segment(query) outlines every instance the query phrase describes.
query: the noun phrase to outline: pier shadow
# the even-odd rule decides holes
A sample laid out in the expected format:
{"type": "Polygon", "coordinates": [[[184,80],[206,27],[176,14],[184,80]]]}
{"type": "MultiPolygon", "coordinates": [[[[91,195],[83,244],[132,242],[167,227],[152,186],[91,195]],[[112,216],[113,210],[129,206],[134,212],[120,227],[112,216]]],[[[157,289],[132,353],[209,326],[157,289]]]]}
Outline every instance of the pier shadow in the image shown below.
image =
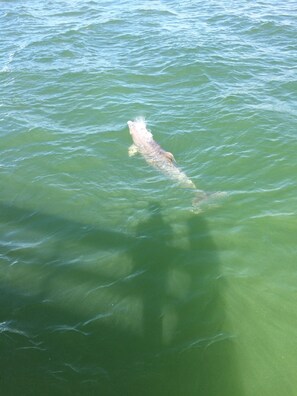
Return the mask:
{"type": "Polygon", "coordinates": [[[183,249],[177,247],[172,227],[164,221],[161,206],[157,203],[150,203],[148,209],[149,217],[138,225],[136,235],[139,242],[132,254],[134,268],[141,271],[145,277],[138,285],[143,301],[143,334],[148,352],[146,356],[146,374],[149,387],[138,385],[138,392],[145,395],[201,395],[206,396],[229,395],[242,396],[239,373],[236,364],[233,337],[225,323],[224,290],[224,282],[220,272],[219,260],[216,247],[212,239],[205,220],[202,215],[189,217],[186,224],[188,247],[183,249]]]}
{"type": "Polygon", "coordinates": [[[185,223],[187,248],[177,247],[172,226],[165,221],[160,204],[153,202],[148,205],[147,217],[138,224],[133,235],[79,223],[54,216],[1,204],[0,221],[7,226],[7,243],[3,245],[0,254],[11,263],[2,267],[0,285],[1,298],[0,321],[0,336],[3,354],[0,358],[0,388],[6,396],[21,394],[25,396],[45,395],[81,396],[85,395],[122,396],[155,395],[166,396],[183,395],[192,396],[242,395],[239,373],[236,368],[233,340],[226,330],[223,299],[224,289],[217,252],[203,216],[190,216],[185,223]],[[100,261],[94,265],[84,262],[83,252],[103,252],[102,261],[107,255],[107,265],[104,270],[100,261]],[[17,244],[18,226],[27,230],[26,244],[17,244]],[[115,252],[119,257],[115,260],[120,270],[105,271],[115,252]],[[38,242],[47,238],[52,241],[47,249],[40,249],[38,242]],[[123,272],[123,262],[130,262],[128,274],[123,272]],[[82,257],[76,257],[76,252],[81,252],[82,257]]]}
{"type": "Polygon", "coordinates": [[[148,208],[149,215],[147,219],[138,224],[136,231],[136,244],[131,252],[134,271],[139,271],[141,274],[134,285],[142,297],[142,325],[146,348],[153,354],[158,353],[162,350],[164,342],[164,311],[169,299],[168,292],[168,274],[175,255],[177,251],[172,245],[172,228],[164,222],[161,212],[161,208],[158,203],[152,202],[148,208]]]}

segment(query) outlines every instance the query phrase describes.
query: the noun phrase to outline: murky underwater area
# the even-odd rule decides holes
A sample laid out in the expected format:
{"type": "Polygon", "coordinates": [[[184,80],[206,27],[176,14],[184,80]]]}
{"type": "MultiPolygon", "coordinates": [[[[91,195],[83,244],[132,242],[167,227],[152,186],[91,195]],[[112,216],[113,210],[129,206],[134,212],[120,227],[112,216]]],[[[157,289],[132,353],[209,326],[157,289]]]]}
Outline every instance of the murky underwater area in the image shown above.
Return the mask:
{"type": "Polygon", "coordinates": [[[295,395],[297,387],[296,300],[297,294],[296,199],[297,9],[295,1],[228,2],[156,1],[66,1],[60,2],[2,2],[0,9],[1,36],[0,45],[0,302],[0,393],[5,396],[68,395],[136,396],[141,395],[266,396],[295,395]],[[196,191],[182,188],[148,165],[141,156],[128,157],[128,149],[132,142],[126,121],[145,116],[156,141],[165,149],[173,153],[178,165],[198,188],[209,193],[224,192],[224,198],[195,207],[196,191]]]}

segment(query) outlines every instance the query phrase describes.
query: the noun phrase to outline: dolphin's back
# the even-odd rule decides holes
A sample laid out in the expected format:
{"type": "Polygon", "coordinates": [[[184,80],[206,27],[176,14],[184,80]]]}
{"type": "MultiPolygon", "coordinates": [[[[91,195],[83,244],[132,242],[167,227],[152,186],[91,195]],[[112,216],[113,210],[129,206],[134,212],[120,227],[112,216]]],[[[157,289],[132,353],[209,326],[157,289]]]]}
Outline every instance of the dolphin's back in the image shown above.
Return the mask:
{"type": "Polygon", "coordinates": [[[139,121],[128,121],[129,130],[133,140],[136,150],[145,158],[146,162],[163,173],[165,175],[171,179],[176,181],[184,187],[191,188],[196,188],[193,182],[176,166],[173,154],[164,150],[153,138],[153,136],[151,132],[147,130],[146,126],[143,120],[139,121]]]}

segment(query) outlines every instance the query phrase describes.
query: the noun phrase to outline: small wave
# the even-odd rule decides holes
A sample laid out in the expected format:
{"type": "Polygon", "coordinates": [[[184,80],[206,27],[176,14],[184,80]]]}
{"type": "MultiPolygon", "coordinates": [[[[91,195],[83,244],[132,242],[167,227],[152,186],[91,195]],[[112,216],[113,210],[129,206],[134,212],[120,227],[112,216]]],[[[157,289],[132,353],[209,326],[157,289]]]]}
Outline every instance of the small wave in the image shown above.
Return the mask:
{"type": "Polygon", "coordinates": [[[94,375],[98,376],[98,375],[102,376],[109,378],[109,375],[107,371],[101,367],[93,366],[90,365],[86,366],[80,366],[77,364],[65,362],[64,365],[64,366],[68,368],[72,371],[78,374],[85,374],[94,375]]]}
{"type": "Polygon", "coordinates": [[[224,333],[223,332],[214,336],[202,338],[197,339],[190,342],[182,349],[182,352],[195,348],[201,348],[206,349],[212,345],[216,343],[221,342],[227,340],[234,339],[235,337],[236,336],[230,334],[224,333]]]}
{"type": "Polygon", "coordinates": [[[266,103],[255,105],[256,106],[251,106],[249,107],[253,107],[258,110],[265,110],[271,112],[275,112],[289,114],[293,116],[297,116],[297,111],[287,103],[281,102],[280,103],[270,104],[269,103],[265,104],[266,103]]]}
{"type": "Polygon", "coordinates": [[[85,336],[89,335],[89,333],[82,331],[77,328],[77,326],[74,326],[62,324],[63,325],[57,325],[48,327],[47,329],[52,331],[53,332],[65,333],[72,332],[78,333],[85,336]]]}
{"type": "Polygon", "coordinates": [[[22,330],[16,327],[15,323],[12,321],[3,321],[5,322],[0,322],[0,333],[8,333],[20,335],[25,337],[29,338],[29,334],[22,330]]]}
{"type": "Polygon", "coordinates": [[[4,65],[1,70],[0,68],[0,73],[4,73],[11,72],[13,68],[13,63],[15,58],[17,54],[27,47],[28,43],[21,43],[17,45],[17,47],[9,52],[5,62],[4,61],[4,65]]]}
{"type": "Polygon", "coordinates": [[[96,315],[88,320],[83,322],[82,325],[83,326],[88,326],[90,324],[99,320],[99,321],[106,318],[110,317],[114,314],[112,312],[109,312],[105,313],[100,313],[97,315],[96,315]]]}
{"type": "Polygon", "coordinates": [[[159,1],[150,1],[138,6],[135,6],[134,10],[137,11],[151,12],[155,12],[159,14],[161,13],[167,15],[165,14],[177,16],[180,14],[170,7],[166,6],[166,5],[159,1]]]}
{"type": "Polygon", "coordinates": [[[264,213],[259,214],[251,216],[250,219],[254,219],[271,218],[280,218],[296,216],[296,211],[286,212],[280,212],[278,211],[274,212],[268,211],[264,211],[264,213]]]}

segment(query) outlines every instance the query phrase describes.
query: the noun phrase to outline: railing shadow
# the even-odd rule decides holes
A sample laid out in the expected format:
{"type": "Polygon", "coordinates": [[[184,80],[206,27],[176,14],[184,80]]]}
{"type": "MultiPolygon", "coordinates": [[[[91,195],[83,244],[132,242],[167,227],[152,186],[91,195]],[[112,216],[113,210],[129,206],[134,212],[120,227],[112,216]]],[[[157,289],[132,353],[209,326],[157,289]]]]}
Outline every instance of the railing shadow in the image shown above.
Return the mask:
{"type": "Polygon", "coordinates": [[[148,205],[148,217],[137,225],[134,236],[78,223],[57,217],[2,204],[0,210],[1,223],[12,229],[11,236],[12,241],[17,238],[12,231],[24,226],[28,233],[27,239],[32,242],[50,237],[52,241],[49,250],[42,250],[37,242],[33,247],[10,249],[1,247],[2,260],[8,257],[10,264],[2,267],[0,284],[1,298],[0,321],[0,334],[4,352],[0,360],[0,387],[5,395],[102,395],[106,396],[121,395],[185,395],[189,396],[242,395],[239,374],[235,364],[233,340],[224,329],[225,309],[223,302],[224,285],[220,275],[219,259],[205,220],[200,216],[189,217],[186,225],[188,236],[188,248],[178,248],[175,242],[173,229],[163,218],[161,205],[153,202],[148,205]],[[77,251],[97,254],[100,250],[107,253],[107,266],[116,250],[118,257],[115,263],[120,267],[125,260],[130,263],[126,272],[119,268],[120,272],[102,270],[100,261],[90,265],[81,258],[74,257],[77,251]]]}

